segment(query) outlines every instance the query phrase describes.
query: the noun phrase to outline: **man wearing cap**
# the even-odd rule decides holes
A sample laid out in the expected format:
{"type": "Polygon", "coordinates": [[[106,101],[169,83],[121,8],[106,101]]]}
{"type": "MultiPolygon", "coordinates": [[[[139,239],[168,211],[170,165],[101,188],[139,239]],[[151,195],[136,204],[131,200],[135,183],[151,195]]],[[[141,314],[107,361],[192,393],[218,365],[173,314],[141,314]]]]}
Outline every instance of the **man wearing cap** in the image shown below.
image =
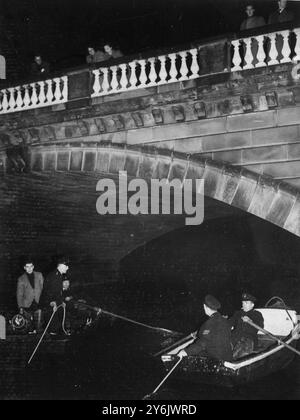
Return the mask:
{"type": "Polygon", "coordinates": [[[34,271],[34,264],[32,259],[28,257],[28,258],[24,260],[24,266],[23,266],[25,273],[18,278],[17,285],[17,303],[21,314],[28,312],[34,321],[34,328],[33,332],[39,331],[41,328],[41,311],[39,305],[40,299],[42,292],[43,288],[44,280],[42,273],[34,271]]]}
{"type": "Polygon", "coordinates": [[[264,327],[264,320],[262,314],[254,309],[256,300],[254,296],[248,293],[243,293],[242,298],[242,309],[234,314],[232,318],[229,319],[229,323],[232,329],[232,338],[233,352],[234,358],[240,358],[252,353],[256,349],[258,345],[258,330],[245,321],[250,320],[262,328],[264,327]]]}
{"type": "Polygon", "coordinates": [[[231,331],[228,322],[218,311],[221,307],[220,302],[214,297],[210,295],[206,295],[204,302],[204,309],[205,313],[209,318],[198,331],[195,342],[183,350],[178,353],[178,357],[193,356],[199,356],[212,358],[217,360],[230,361],[232,360],[231,331]]]}
{"type": "MultiPolygon", "coordinates": [[[[63,303],[69,299],[68,294],[69,285],[69,281],[66,276],[66,274],[69,269],[69,263],[67,259],[63,257],[58,259],[57,264],[56,270],[52,271],[46,278],[42,298],[42,302],[47,315],[48,314],[47,318],[50,319],[52,312],[58,308],[63,303]]],[[[62,317],[61,316],[61,310],[54,316],[50,325],[49,332],[53,334],[57,334],[61,326],[62,317]]]]}

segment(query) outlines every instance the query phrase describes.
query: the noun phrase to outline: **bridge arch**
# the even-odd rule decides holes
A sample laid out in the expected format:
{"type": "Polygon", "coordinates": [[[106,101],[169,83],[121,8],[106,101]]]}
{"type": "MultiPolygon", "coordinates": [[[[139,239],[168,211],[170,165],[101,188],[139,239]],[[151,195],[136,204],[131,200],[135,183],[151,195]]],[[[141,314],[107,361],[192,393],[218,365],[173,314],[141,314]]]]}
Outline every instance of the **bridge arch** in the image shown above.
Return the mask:
{"type": "Polygon", "coordinates": [[[145,147],[138,148],[120,144],[120,145],[108,143],[88,144],[69,143],[67,144],[53,144],[32,146],[30,151],[31,157],[31,170],[39,172],[49,171],[76,172],[98,172],[102,174],[115,175],[122,171],[127,171],[128,176],[142,178],[146,180],[157,179],[166,179],[170,181],[176,178],[182,181],[186,179],[205,179],[205,196],[242,210],[276,225],[300,237],[300,199],[298,190],[264,175],[257,174],[243,168],[238,168],[231,165],[202,158],[197,156],[145,147]]]}

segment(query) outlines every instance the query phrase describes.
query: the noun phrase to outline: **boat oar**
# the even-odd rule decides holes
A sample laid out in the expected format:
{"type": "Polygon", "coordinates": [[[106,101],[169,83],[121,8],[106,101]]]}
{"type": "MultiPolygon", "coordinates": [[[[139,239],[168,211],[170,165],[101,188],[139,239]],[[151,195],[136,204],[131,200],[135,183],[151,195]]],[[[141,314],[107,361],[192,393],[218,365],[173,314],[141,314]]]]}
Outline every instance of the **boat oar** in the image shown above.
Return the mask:
{"type": "Polygon", "coordinates": [[[153,357],[157,357],[162,355],[163,354],[169,352],[169,351],[174,349],[178,346],[189,340],[189,339],[194,338],[194,333],[190,333],[188,336],[184,337],[178,341],[167,347],[163,349],[157,353],[153,355],[153,357]]]}
{"type": "Polygon", "coordinates": [[[250,325],[263,333],[287,348],[298,355],[299,356],[300,356],[300,352],[291,346],[275,336],[268,331],[262,328],[250,320],[243,320],[250,325]]]}
{"type": "Polygon", "coordinates": [[[168,378],[173,372],[181,362],[183,359],[183,357],[180,357],[178,361],[176,363],[164,378],[160,383],[155,389],[152,393],[148,394],[142,398],[144,399],[142,400],[148,399],[158,391],[168,378]]]}

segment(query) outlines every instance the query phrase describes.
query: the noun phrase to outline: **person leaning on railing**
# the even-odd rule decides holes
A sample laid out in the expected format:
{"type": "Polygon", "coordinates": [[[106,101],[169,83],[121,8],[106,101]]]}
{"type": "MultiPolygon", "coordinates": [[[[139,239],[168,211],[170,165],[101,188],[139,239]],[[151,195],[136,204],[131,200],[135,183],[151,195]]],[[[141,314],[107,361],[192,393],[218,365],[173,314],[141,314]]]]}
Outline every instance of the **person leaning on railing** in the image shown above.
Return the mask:
{"type": "Polygon", "coordinates": [[[254,6],[250,3],[246,6],[245,10],[247,17],[241,24],[240,29],[241,31],[251,29],[267,25],[265,20],[264,17],[255,15],[255,10],[254,6]]]}

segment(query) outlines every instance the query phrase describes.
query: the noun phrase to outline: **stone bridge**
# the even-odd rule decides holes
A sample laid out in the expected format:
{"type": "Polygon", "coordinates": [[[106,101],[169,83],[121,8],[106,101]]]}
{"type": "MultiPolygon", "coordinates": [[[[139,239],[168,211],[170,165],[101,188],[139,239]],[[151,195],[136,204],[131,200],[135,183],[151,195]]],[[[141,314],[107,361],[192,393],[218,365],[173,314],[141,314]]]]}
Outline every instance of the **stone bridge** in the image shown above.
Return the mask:
{"type": "Polygon", "coordinates": [[[96,261],[110,273],[113,265],[130,251],[153,238],[183,225],[183,218],[175,215],[167,217],[144,215],[100,218],[95,209],[97,180],[104,176],[116,179],[119,171],[125,170],[133,177],[168,179],[205,178],[206,218],[240,214],[246,211],[300,237],[300,84],[298,75],[300,55],[300,29],[286,26],[270,27],[185,46],[169,51],[152,52],[145,56],[122,58],[93,67],[72,70],[48,80],[31,81],[1,90],[0,105],[0,182],[3,198],[0,205],[1,221],[1,241],[3,274],[14,270],[19,256],[29,252],[42,258],[63,250],[88,264],[96,261]]]}

